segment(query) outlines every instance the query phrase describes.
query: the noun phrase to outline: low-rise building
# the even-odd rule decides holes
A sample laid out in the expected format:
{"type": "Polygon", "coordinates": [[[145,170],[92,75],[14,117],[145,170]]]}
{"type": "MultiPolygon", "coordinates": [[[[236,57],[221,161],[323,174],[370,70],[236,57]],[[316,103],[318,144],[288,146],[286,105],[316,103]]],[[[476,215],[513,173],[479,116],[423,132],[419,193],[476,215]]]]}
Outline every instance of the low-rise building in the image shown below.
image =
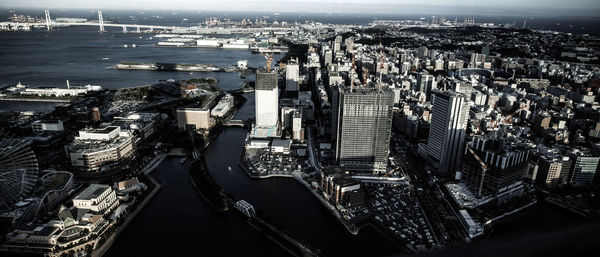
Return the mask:
{"type": "Polygon", "coordinates": [[[98,213],[104,213],[109,212],[113,209],[118,205],[118,200],[116,196],[116,192],[111,187],[107,185],[96,184],[92,184],[84,190],[73,199],[73,206],[79,209],[89,210],[98,213]]]}
{"type": "Polygon", "coordinates": [[[63,131],[64,129],[63,122],[60,120],[38,120],[31,123],[32,128],[33,132],[37,134],[39,133],[50,132],[54,132],[63,131]]]}
{"type": "Polygon", "coordinates": [[[89,172],[97,172],[110,169],[126,158],[132,155],[134,151],[133,139],[130,132],[122,132],[119,126],[110,126],[99,129],[87,129],[79,132],[79,137],[76,137],[74,141],[65,147],[67,158],[69,158],[71,165],[75,170],[89,172]]]}
{"type": "Polygon", "coordinates": [[[178,127],[180,130],[184,130],[189,126],[193,127],[193,129],[197,130],[204,129],[206,130],[211,128],[214,124],[214,120],[210,116],[210,109],[204,108],[182,108],[177,110],[177,117],[178,127]]]}

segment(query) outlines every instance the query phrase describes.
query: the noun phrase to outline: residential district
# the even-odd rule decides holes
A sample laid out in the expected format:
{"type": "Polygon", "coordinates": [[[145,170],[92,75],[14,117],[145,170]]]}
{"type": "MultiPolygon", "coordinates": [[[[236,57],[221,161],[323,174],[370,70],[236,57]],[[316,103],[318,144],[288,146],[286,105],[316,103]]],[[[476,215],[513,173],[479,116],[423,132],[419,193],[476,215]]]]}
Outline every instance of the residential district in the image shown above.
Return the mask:
{"type": "MultiPolygon", "coordinates": [[[[0,249],[3,256],[29,254],[49,256],[86,255],[101,256],[120,232],[161,186],[148,175],[166,155],[200,161],[204,147],[226,126],[239,126],[249,129],[238,165],[252,178],[289,177],[298,181],[352,234],[356,234],[369,225],[409,252],[419,253],[484,239],[487,232],[542,204],[553,205],[590,220],[599,219],[598,172],[600,156],[600,128],[598,96],[600,86],[599,37],[516,28],[515,24],[480,24],[466,17],[462,23],[434,17],[425,21],[376,21],[369,25],[335,25],[312,22],[289,24],[243,21],[244,26],[289,28],[255,35],[286,53],[277,63],[267,51],[265,67],[249,68],[244,60],[237,63],[236,72],[248,69],[255,73],[256,80],[237,90],[221,90],[216,79],[165,80],[149,86],[110,90],[94,85],[60,88],[34,88],[18,83],[2,88],[3,100],[31,99],[61,101],[51,113],[3,112],[0,146],[0,214],[3,232],[0,249]],[[254,120],[232,120],[250,88],[256,103],[254,120]]],[[[234,205],[249,217],[256,215],[250,203],[241,200],[234,205]]],[[[207,26],[228,28],[239,23],[212,18],[207,26]]],[[[197,44],[225,45],[199,38],[197,44]]],[[[180,30],[178,35],[165,33],[165,38],[184,38],[180,30]]],[[[249,46],[238,40],[230,44],[249,46]]]]}

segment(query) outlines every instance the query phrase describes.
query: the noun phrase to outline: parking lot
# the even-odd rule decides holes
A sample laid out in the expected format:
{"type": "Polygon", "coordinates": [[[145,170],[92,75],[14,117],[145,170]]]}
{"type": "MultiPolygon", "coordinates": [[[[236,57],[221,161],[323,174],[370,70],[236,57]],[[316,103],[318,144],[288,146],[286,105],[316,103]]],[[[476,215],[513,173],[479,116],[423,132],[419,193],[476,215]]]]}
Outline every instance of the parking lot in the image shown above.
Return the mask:
{"type": "Polygon", "coordinates": [[[410,186],[395,184],[378,184],[366,183],[364,185],[368,195],[367,207],[374,216],[374,223],[395,236],[402,241],[413,246],[431,246],[435,243],[433,235],[427,220],[422,211],[414,194],[410,186]]]}

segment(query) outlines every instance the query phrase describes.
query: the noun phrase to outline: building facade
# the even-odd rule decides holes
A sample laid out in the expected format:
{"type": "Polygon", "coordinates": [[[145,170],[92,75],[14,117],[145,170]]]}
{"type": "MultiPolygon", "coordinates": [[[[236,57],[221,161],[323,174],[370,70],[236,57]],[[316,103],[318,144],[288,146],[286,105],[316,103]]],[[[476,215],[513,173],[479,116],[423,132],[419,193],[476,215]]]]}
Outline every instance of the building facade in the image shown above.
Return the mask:
{"type": "Polygon", "coordinates": [[[467,99],[461,94],[450,91],[437,92],[434,96],[431,122],[427,144],[428,150],[428,154],[439,166],[438,172],[443,173],[455,172],[460,166],[464,145],[465,132],[468,120],[469,109],[467,103],[467,99]]]}
{"type": "Polygon", "coordinates": [[[379,173],[386,171],[392,122],[393,92],[388,89],[380,90],[373,88],[365,88],[353,89],[346,87],[339,87],[337,106],[333,107],[337,109],[336,125],[336,159],[341,165],[347,169],[357,171],[379,173]]]}

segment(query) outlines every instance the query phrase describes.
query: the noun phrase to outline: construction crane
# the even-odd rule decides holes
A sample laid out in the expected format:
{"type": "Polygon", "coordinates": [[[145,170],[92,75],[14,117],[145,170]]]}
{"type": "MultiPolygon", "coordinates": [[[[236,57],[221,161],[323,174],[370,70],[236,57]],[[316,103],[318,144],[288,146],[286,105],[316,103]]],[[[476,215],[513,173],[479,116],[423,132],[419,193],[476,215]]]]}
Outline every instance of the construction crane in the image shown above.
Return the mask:
{"type": "Polygon", "coordinates": [[[363,84],[365,85],[367,84],[368,74],[369,71],[367,70],[369,69],[363,66],[362,71],[363,69],[363,84]]]}
{"type": "Polygon", "coordinates": [[[487,169],[487,166],[480,158],[471,147],[467,144],[467,148],[468,150],[474,157],[484,169],[487,169]]]}
{"type": "Polygon", "coordinates": [[[522,111],[527,109],[527,106],[523,106],[521,107],[509,115],[505,118],[503,120],[504,123],[508,123],[507,122],[511,123],[512,121],[512,117],[516,114],[521,112],[522,111]]]}
{"type": "Polygon", "coordinates": [[[388,177],[393,173],[399,170],[401,168],[397,167],[395,168],[389,172],[388,172],[384,175],[382,176],[384,177],[388,177]]]}
{"type": "Polygon", "coordinates": [[[267,72],[270,72],[271,70],[271,65],[273,60],[272,56],[273,58],[273,53],[271,53],[268,55],[265,54],[264,56],[267,61],[266,64],[266,68],[267,72]]]}

